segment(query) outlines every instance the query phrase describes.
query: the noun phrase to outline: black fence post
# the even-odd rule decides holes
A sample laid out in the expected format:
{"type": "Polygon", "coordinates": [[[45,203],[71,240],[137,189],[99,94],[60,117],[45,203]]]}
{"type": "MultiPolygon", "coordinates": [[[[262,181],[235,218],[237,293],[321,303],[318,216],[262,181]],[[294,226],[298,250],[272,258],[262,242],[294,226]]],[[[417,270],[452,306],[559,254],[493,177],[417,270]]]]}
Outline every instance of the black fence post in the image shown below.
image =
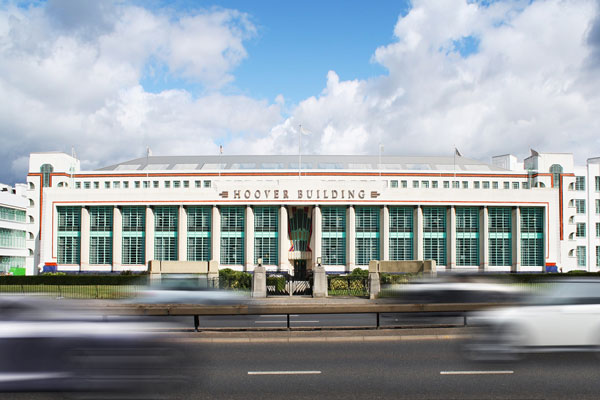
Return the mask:
{"type": "Polygon", "coordinates": [[[199,315],[194,315],[194,328],[197,333],[199,329],[199,315]]]}
{"type": "Polygon", "coordinates": [[[288,312],[287,317],[287,330],[291,330],[290,319],[290,315],[288,312]]]}
{"type": "Polygon", "coordinates": [[[380,314],[378,311],[376,314],[376,329],[380,329],[380,314]]]}

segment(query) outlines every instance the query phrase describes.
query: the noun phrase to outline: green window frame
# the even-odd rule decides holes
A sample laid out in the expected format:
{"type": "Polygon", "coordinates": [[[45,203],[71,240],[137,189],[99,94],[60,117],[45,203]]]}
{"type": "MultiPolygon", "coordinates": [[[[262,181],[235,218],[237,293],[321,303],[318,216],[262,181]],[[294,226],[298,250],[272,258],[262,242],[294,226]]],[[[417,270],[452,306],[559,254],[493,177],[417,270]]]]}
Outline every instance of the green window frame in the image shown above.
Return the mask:
{"type": "Polygon", "coordinates": [[[211,236],[212,214],[212,207],[199,206],[187,207],[187,259],[190,261],[210,261],[211,257],[211,236]]]}
{"type": "Polygon", "coordinates": [[[0,228],[0,247],[8,248],[23,249],[25,248],[26,240],[26,232],[24,231],[5,228],[0,228]]]}
{"type": "Polygon", "coordinates": [[[577,256],[577,266],[580,267],[585,267],[587,266],[586,253],[586,246],[577,246],[576,250],[577,256]]]}
{"type": "Polygon", "coordinates": [[[424,259],[427,260],[431,259],[435,260],[437,265],[447,266],[446,231],[446,217],[447,211],[446,207],[423,207],[423,243],[424,259]]]}
{"type": "Polygon", "coordinates": [[[26,211],[22,210],[0,206],[0,220],[9,221],[19,222],[24,223],[26,220],[26,211]]]}
{"type": "Polygon", "coordinates": [[[479,208],[475,207],[456,207],[456,263],[460,266],[477,266],[480,264],[479,255],[479,208]]]}
{"type": "Polygon", "coordinates": [[[122,261],[123,265],[141,265],[145,264],[145,237],[146,211],[145,207],[133,206],[122,207],[122,261]]]}
{"type": "Polygon", "coordinates": [[[322,265],[346,265],[346,207],[331,207],[322,207],[322,265]]]}
{"type": "Polygon", "coordinates": [[[585,203],[585,199],[576,199],[575,201],[576,209],[576,213],[581,214],[585,214],[586,210],[585,203]]]}
{"type": "Polygon", "coordinates": [[[544,266],[544,209],[540,207],[523,207],[520,209],[521,239],[521,264],[524,266],[544,266]]]}
{"type": "Polygon", "coordinates": [[[244,231],[245,227],[245,208],[233,206],[231,207],[221,207],[221,255],[221,264],[226,265],[243,265],[245,261],[244,231]]]}
{"type": "Polygon", "coordinates": [[[75,206],[61,206],[57,208],[58,227],[57,236],[57,264],[70,264],[75,265],[80,264],[81,209],[81,207],[75,206]]]}
{"type": "Polygon", "coordinates": [[[178,206],[159,206],[154,207],[155,229],[155,235],[154,242],[155,246],[154,251],[154,259],[164,261],[176,261],[178,258],[178,242],[177,238],[178,224],[178,206]]]}
{"type": "Polygon", "coordinates": [[[586,223],[577,223],[576,226],[576,237],[581,238],[585,238],[586,236],[586,223]]]}
{"type": "Polygon", "coordinates": [[[596,246],[596,266],[599,267],[600,267],[600,246],[596,246]]]}
{"type": "Polygon", "coordinates": [[[89,208],[90,222],[90,236],[89,263],[92,265],[107,265],[112,264],[112,242],[113,220],[113,207],[99,206],[94,206],[89,208]]]}
{"type": "Polygon", "coordinates": [[[356,265],[368,265],[371,260],[380,260],[380,207],[356,207],[355,212],[355,230],[356,234],[355,238],[356,248],[355,259],[356,265]]]}
{"type": "Polygon", "coordinates": [[[576,176],[575,189],[577,191],[584,191],[585,189],[585,176],[576,176]]]}
{"type": "Polygon", "coordinates": [[[278,207],[271,207],[254,207],[254,263],[258,265],[258,258],[262,258],[263,265],[279,265],[279,248],[278,244],[279,212],[278,207]]]}
{"type": "Polygon", "coordinates": [[[512,266],[512,209],[509,207],[488,207],[489,255],[489,266],[512,266]]]}
{"type": "Polygon", "coordinates": [[[50,185],[50,177],[53,172],[53,166],[50,164],[43,164],[40,169],[40,171],[42,175],[42,186],[45,187],[49,187],[50,185]]]}
{"type": "Polygon", "coordinates": [[[414,234],[413,230],[414,218],[414,207],[389,207],[389,238],[390,260],[395,261],[400,261],[413,260],[414,242],[414,234]]]}
{"type": "Polygon", "coordinates": [[[558,164],[554,164],[550,167],[549,172],[552,174],[553,178],[552,183],[552,187],[560,187],[560,176],[563,172],[563,167],[558,164]]]}

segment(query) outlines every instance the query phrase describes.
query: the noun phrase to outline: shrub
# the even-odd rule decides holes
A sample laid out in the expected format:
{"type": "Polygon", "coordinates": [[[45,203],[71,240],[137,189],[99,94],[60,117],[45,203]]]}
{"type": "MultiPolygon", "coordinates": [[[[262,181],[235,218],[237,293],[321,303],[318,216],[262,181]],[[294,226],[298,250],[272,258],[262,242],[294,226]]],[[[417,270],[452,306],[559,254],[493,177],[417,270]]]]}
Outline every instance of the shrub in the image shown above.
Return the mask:
{"type": "Polygon", "coordinates": [[[219,270],[219,277],[220,287],[226,289],[250,289],[252,282],[252,276],[250,273],[239,271],[235,271],[229,268],[224,268],[226,269],[219,270]]]}
{"type": "Polygon", "coordinates": [[[367,278],[369,274],[369,271],[361,268],[356,268],[351,272],[351,276],[355,277],[353,276],[363,277],[367,278]]]}
{"type": "Polygon", "coordinates": [[[348,285],[348,280],[344,278],[343,278],[333,277],[330,282],[330,286],[331,290],[348,290],[349,286],[348,285]]]}

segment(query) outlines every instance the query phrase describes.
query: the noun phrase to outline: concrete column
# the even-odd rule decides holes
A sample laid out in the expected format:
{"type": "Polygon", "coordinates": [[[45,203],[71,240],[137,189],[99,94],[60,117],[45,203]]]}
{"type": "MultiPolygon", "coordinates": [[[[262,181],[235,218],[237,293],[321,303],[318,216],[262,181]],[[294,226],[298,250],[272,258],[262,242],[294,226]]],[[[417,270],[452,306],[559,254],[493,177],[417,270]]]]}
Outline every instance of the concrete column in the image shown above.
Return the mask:
{"type": "Polygon", "coordinates": [[[178,215],[178,261],[187,261],[187,212],[183,205],[180,205],[178,215]]]}
{"type": "Polygon", "coordinates": [[[414,251],[413,258],[416,260],[424,260],[423,234],[423,210],[421,206],[417,205],[414,210],[414,251]]]}
{"type": "Polygon", "coordinates": [[[346,213],[346,233],[347,241],[346,258],[347,272],[351,271],[355,268],[356,262],[355,238],[356,234],[355,229],[355,209],[353,205],[348,205],[346,213]]]}
{"type": "Polygon", "coordinates": [[[450,206],[447,210],[447,222],[446,226],[447,244],[447,257],[446,261],[447,269],[454,269],[456,266],[456,210],[454,206],[450,206]]]}
{"type": "Polygon", "coordinates": [[[289,271],[291,267],[288,257],[289,247],[290,249],[290,243],[288,235],[288,214],[287,207],[282,205],[279,209],[279,230],[278,234],[279,242],[279,271],[289,271]]]}
{"type": "Polygon", "coordinates": [[[257,298],[267,298],[266,279],[266,270],[264,266],[260,265],[254,269],[252,285],[252,297],[257,298]]]}
{"type": "Polygon", "coordinates": [[[112,262],[113,270],[120,268],[122,264],[122,215],[121,210],[117,205],[113,209],[113,239],[112,243],[113,255],[113,260],[112,262]]]}
{"type": "Polygon", "coordinates": [[[218,266],[220,263],[220,239],[221,231],[220,227],[221,223],[220,212],[219,208],[216,206],[212,206],[211,231],[211,259],[216,261],[218,266]]]}
{"type": "Polygon", "coordinates": [[[520,238],[521,234],[520,219],[521,221],[520,212],[520,207],[513,207],[512,214],[512,222],[511,220],[512,228],[512,256],[513,260],[512,265],[511,272],[518,272],[521,268],[521,242],[520,238]]]}
{"type": "Polygon", "coordinates": [[[323,298],[328,296],[328,284],[325,269],[322,265],[318,264],[313,270],[313,298],[323,298]]]}
{"type": "Polygon", "coordinates": [[[390,260],[389,243],[389,209],[387,205],[383,205],[380,211],[380,260],[390,260]]]}
{"type": "Polygon", "coordinates": [[[145,244],[145,260],[147,264],[152,260],[154,260],[154,239],[155,223],[153,210],[150,206],[146,206],[145,244]]]}
{"type": "Polygon", "coordinates": [[[313,218],[312,222],[313,226],[312,232],[313,238],[313,263],[316,267],[318,257],[322,257],[322,213],[321,209],[319,205],[315,205],[313,209],[313,218]]]}
{"type": "Polygon", "coordinates": [[[480,249],[480,271],[487,271],[489,264],[489,224],[488,209],[486,205],[480,208],[479,218],[480,218],[479,232],[480,238],[479,237],[480,249]]]}
{"type": "Polygon", "coordinates": [[[87,207],[81,207],[81,224],[80,247],[80,268],[89,266],[90,250],[90,218],[89,211],[87,207]]]}
{"type": "Polygon", "coordinates": [[[246,271],[254,269],[254,214],[252,206],[247,205],[245,211],[245,230],[244,234],[245,240],[245,269],[246,271]]]}

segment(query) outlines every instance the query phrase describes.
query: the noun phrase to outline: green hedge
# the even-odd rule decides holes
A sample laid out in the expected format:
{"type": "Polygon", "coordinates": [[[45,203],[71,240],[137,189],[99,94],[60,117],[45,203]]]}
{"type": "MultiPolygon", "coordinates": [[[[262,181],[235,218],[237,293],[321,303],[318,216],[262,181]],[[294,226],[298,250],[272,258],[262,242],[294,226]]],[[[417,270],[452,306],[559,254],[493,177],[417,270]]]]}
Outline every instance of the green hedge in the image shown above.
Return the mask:
{"type": "Polygon", "coordinates": [[[90,285],[145,285],[148,281],[148,275],[143,274],[135,275],[101,275],[83,274],[73,275],[51,274],[43,274],[32,276],[0,276],[0,285],[90,285]]]}
{"type": "Polygon", "coordinates": [[[251,289],[252,281],[252,274],[246,272],[236,271],[229,268],[226,268],[219,271],[219,278],[220,288],[225,289],[251,289]]]}

